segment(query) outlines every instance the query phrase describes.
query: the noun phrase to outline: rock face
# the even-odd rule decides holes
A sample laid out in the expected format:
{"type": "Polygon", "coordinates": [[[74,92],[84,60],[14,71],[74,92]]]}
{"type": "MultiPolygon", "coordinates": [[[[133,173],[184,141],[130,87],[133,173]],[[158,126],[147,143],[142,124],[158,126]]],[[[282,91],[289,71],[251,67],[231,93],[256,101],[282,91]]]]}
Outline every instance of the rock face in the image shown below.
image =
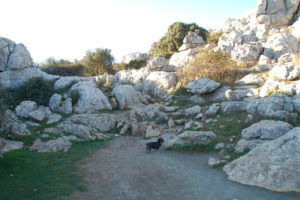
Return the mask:
{"type": "Polygon", "coordinates": [[[118,106],[120,109],[129,108],[133,106],[142,105],[142,103],[140,99],[140,94],[135,90],[133,86],[129,85],[118,85],[120,86],[116,86],[113,90],[111,94],[115,96],[118,104],[118,106]]]}
{"type": "Polygon", "coordinates": [[[54,85],[54,89],[62,89],[68,87],[70,87],[74,84],[81,81],[88,81],[92,83],[94,82],[93,78],[87,77],[68,76],[66,77],[62,77],[57,80],[54,85]]]}
{"type": "Polygon", "coordinates": [[[168,64],[165,58],[163,57],[157,57],[153,59],[148,61],[147,66],[148,69],[153,70],[157,70],[161,69],[166,66],[168,66],[168,64]]]}
{"type": "Polygon", "coordinates": [[[272,120],[263,120],[259,122],[254,124],[247,128],[242,131],[242,138],[243,138],[248,140],[253,139],[272,140],[285,134],[293,128],[294,127],[285,122],[272,120]]]}
{"type": "Polygon", "coordinates": [[[144,80],[145,80],[147,76],[148,76],[150,72],[148,68],[142,68],[138,70],[122,70],[116,73],[114,76],[112,81],[113,85],[126,84],[136,84],[140,83],[144,80]]]}
{"type": "Polygon", "coordinates": [[[275,65],[272,69],[270,75],[271,78],[276,78],[278,79],[287,81],[288,80],[292,80],[298,78],[300,74],[300,67],[296,66],[288,65],[290,66],[282,65],[275,65]]]}
{"type": "Polygon", "coordinates": [[[1,138],[0,139],[0,157],[5,153],[13,150],[22,149],[24,145],[23,142],[19,142],[8,140],[1,138]]]}
{"type": "Polygon", "coordinates": [[[282,33],[277,33],[270,36],[264,46],[265,48],[264,52],[263,54],[268,57],[272,59],[278,60],[281,55],[288,53],[292,54],[296,53],[299,47],[298,42],[296,38],[290,34],[282,33]]]}
{"type": "Polygon", "coordinates": [[[170,59],[169,64],[178,67],[183,67],[194,61],[197,51],[194,47],[194,49],[191,49],[177,53],[173,54],[170,59]]]}
{"type": "Polygon", "coordinates": [[[149,56],[145,53],[137,52],[135,52],[124,56],[123,57],[121,61],[123,63],[128,63],[133,60],[138,59],[144,58],[145,59],[149,59],[149,56]]]}
{"type": "Polygon", "coordinates": [[[188,91],[195,94],[201,94],[210,93],[212,92],[220,86],[220,83],[214,81],[206,78],[201,78],[188,83],[187,88],[188,91]]]}
{"type": "Polygon", "coordinates": [[[17,116],[27,118],[29,117],[29,113],[37,109],[37,105],[36,102],[32,101],[24,101],[20,103],[15,109],[17,116]]]}
{"type": "Polygon", "coordinates": [[[257,22],[261,24],[265,24],[270,27],[280,26],[285,25],[289,25],[295,19],[293,19],[298,10],[300,2],[299,0],[288,1],[278,0],[258,0],[257,6],[256,17],[257,22]]]}
{"type": "Polygon", "coordinates": [[[25,68],[32,67],[32,59],[29,52],[23,44],[17,44],[10,40],[5,38],[0,37],[0,71],[15,70],[23,69],[25,68]]]}
{"type": "Polygon", "coordinates": [[[252,64],[260,57],[262,50],[263,52],[263,48],[261,45],[255,44],[256,45],[250,44],[236,44],[234,48],[231,53],[231,57],[239,63],[243,63],[252,64]]]}
{"type": "Polygon", "coordinates": [[[196,33],[191,31],[189,31],[187,35],[185,37],[183,41],[183,45],[177,50],[182,51],[183,51],[194,48],[200,46],[204,44],[204,42],[203,38],[196,33]]]}
{"type": "Polygon", "coordinates": [[[266,75],[262,74],[259,74],[251,73],[247,75],[240,80],[235,82],[236,84],[241,85],[263,85],[263,84],[266,80],[266,75]]]}
{"type": "Polygon", "coordinates": [[[283,136],[271,141],[258,146],[245,155],[224,166],[223,170],[227,173],[229,180],[236,181],[243,184],[258,186],[272,190],[283,192],[295,191],[299,193],[300,189],[299,181],[300,177],[299,164],[300,166],[300,160],[298,159],[300,150],[300,128],[298,127],[293,129],[283,136]]]}
{"type": "Polygon", "coordinates": [[[106,96],[104,95],[100,89],[96,88],[94,84],[90,82],[84,81],[85,82],[80,82],[72,86],[71,91],[75,91],[79,93],[79,99],[77,103],[74,107],[74,111],[79,113],[83,113],[85,112],[98,110],[105,109],[112,109],[111,105],[108,100],[106,96]]]}

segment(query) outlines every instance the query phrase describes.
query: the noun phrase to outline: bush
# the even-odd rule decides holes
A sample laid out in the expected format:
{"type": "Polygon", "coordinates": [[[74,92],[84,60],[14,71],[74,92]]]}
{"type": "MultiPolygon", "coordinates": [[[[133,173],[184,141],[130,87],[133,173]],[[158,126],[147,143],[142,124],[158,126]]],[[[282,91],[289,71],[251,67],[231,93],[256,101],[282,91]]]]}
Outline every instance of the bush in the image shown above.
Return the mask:
{"type": "Polygon", "coordinates": [[[153,57],[161,56],[166,58],[170,58],[172,54],[174,54],[179,48],[183,43],[183,40],[189,31],[194,31],[206,41],[207,37],[207,31],[203,28],[194,23],[190,24],[186,24],[181,22],[177,22],[169,26],[168,31],[160,40],[152,45],[151,49],[149,54],[153,57]]]}
{"type": "Polygon", "coordinates": [[[146,66],[147,62],[147,59],[145,58],[140,58],[132,60],[127,64],[128,63],[118,63],[113,65],[114,72],[115,71],[126,70],[139,69],[146,66]]]}
{"type": "Polygon", "coordinates": [[[98,48],[96,49],[87,51],[85,56],[82,60],[83,65],[84,63],[85,69],[85,74],[89,76],[95,76],[105,74],[111,74],[113,73],[113,69],[112,65],[114,60],[114,58],[111,54],[111,50],[107,49],[98,48]]]}
{"type": "Polygon", "coordinates": [[[70,95],[72,100],[72,104],[73,106],[77,104],[79,100],[80,96],[80,93],[76,90],[73,91],[72,90],[70,95]]]}
{"type": "Polygon", "coordinates": [[[17,88],[10,88],[1,90],[1,96],[0,98],[2,102],[1,104],[5,105],[9,108],[13,109],[22,102],[22,101],[27,100],[35,101],[37,104],[42,105],[48,106],[49,102],[49,100],[54,92],[54,84],[48,81],[41,78],[35,78],[31,79],[23,85],[17,88]]]}
{"type": "Polygon", "coordinates": [[[207,43],[216,44],[218,44],[219,38],[223,33],[222,31],[215,31],[217,32],[212,31],[208,33],[207,36],[207,43]]]}
{"type": "Polygon", "coordinates": [[[84,67],[82,64],[78,63],[72,63],[70,64],[56,64],[44,65],[42,68],[43,71],[49,74],[64,76],[84,76],[84,67]]]}
{"type": "Polygon", "coordinates": [[[239,79],[243,77],[247,72],[244,70],[240,70],[244,66],[239,66],[235,61],[231,60],[230,56],[222,52],[215,52],[209,49],[202,49],[196,54],[195,61],[185,68],[184,68],[183,72],[179,72],[178,74],[180,82],[178,87],[185,87],[187,84],[189,82],[199,78],[208,78],[225,84],[234,82],[239,79]]]}

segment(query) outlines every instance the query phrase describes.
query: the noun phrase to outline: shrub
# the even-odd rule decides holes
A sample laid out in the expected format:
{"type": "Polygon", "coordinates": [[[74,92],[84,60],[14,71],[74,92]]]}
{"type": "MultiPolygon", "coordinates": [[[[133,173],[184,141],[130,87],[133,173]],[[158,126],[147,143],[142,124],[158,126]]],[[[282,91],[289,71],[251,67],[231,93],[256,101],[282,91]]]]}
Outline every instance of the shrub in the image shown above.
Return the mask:
{"type": "Polygon", "coordinates": [[[235,61],[231,60],[230,56],[222,52],[215,52],[209,49],[201,49],[196,55],[194,62],[190,64],[190,66],[185,67],[183,71],[178,73],[179,78],[180,82],[177,87],[185,87],[187,84],[189,82],[199,78],[207,78],[223,83],[231,83],[241,78],[246,74],[245,70],[238,69],[244,66],[239,66],[235,61]]]}
{"type": "Polygon", "coordinates": [[[145,58],[140,58],[132,60],[127,64],[128,63],[118,63],[113,65],[114,72],[115,71],[126,70],[139,69],[146,66],[147,62],[147,59],[145,58]]]}
{"type": "Polygon", "coordinates": [[[219,38],[223,33],[222,31],[212,31],[208,33],[207,36],[207,43],[216,44],[218,44],[219,38]]]}
{"type": "Polygon", "coordinates": [[[89,50],[87,51],[85,56],[82,60],[83,65],[84,63],[85,69],[85,74],[89,76],[93,76],[105,74],[111,74],[113,73],[113,69],[112,67],[114,59],[114,58],[111,54],[111,50],[107,49],[98,48],[94,50],[89,50]]]}
{"type": "Polygon", "coordinates": [[[41,78],[35,78],[31,79],[23,85],[17,88],[10,88],[2,90],[0,99],[3,101],[3,105],[7,105],[8,107],[12,109],[14,108],[23,101],[25,100],[29,100],[34,101],[38,104],[41,105],[48,105],[49,101],[49,100],[54,92],[54,84],[48,81],[41,78]]]}
{"type": "Polygon", "coordinates": [[[72,100],[72,104],[73,106],[77,104],[79,100],[80,96],[80,93],[76,90],[72,90],[74,91],[71,91],[70,95],[72,100]]]}
{"type": "Polygon", "coordinates": [[[152,45],[151,49],[149,54],[153,57],[161,56],[163,57],[170,58],[172,54],[174,54],[179,48],[183,43],[183,40],[189,31],[194,31],[206,41],[207,37],[207,31],[203,28],[194,23],[190,24],[186,24],[181,22],[177,22],[169,26],[168,31],[160,40],[152,45]]]}
{"type": "Polygon", "coordinates": [[[56,64],[44,65],[42,68],[43,71],[49,74],[64,76],[84,76],[84,67],[82,64],[78,63],[71,63],[69,64],[56,64]]]}

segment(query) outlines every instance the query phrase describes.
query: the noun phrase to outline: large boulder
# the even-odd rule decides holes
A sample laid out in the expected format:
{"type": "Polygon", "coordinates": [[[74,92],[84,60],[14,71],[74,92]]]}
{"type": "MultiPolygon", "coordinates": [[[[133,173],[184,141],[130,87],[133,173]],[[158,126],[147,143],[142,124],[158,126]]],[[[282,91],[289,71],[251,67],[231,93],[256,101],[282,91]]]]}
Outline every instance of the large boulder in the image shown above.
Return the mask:
{"type": "Polygon", "coordinates": [[[270,77],[273,78],[278,78],[278,79],[287,81],[288,80],[292,80],[298,78],[300,75],[300,67],[298,66],[288,65],[275,65],[272,69],[270,73],[270,77]]]}
{"type": "Polygon", "coordinates": [[[8,140],[1,138],[0,139],[0,157],[5,153],[13,150],[22,149],[24,145],[23,142],[20,142],[8,140]]]}
{"type": "Polygon", "coordinates": [[[139,92],[136,91],[132,85],[118,85],[120,86],[116,86],[113,90],[112,93],[116,98],[119,108],[122,109],[134,106],[141,105],[142,105],[142,103],[140,99],[140,95],[139,92]]]}
{"type": "Polygon", "coordinates": [[[32,101],[25,101],[21,102],[15,109],[16,113],[17,116],[27,118],[29,117],[29,113],[36,110],[37,109],[37,105],[36,102],[32,101]]]}
{"type": "Polygon", "coordinates": [[[240,80],[236,81],[235,83],[239,85],[264,85],[262,84],[266,81],[266,77],[267,78],[265,74],[259,74],[251,73],[247,75],[240,80]]]}
{"type": "Polygon", "coordinates": [[[74,123],[85,125],[88,127],[96,129],[103,132],[103,131],[107,131],[112,129],[116,127],[116,124],[117,122],[114,116],[115,115],[107,114],[80,114],[78,115],[73,115],[65,120],[65,122],[69,122],[74,123]]]}
{"type": "Polygon", "coordinates": [[[179,51],[183,51],[197,47],[202,45],[203,43],[204,45],[204,41],[203,38],[196,33],[191,31],[189,31],[187,35],[185,37],[183,41],[183,45],[177,50],[179,51]]]}
{"type": "Polygon", "coordinates": [[[180,134],[172,139],[166,142],[166,147],[170,147],[174,145],[184,145],[201,144],[208,144],[213,141],[212,140],[216,138],[216,134],[215,134],[211,131],[184,131],[184,132],[180,134]]]}
{"type": "Polygon", "coordinates": [[[71,148],[72,144],[71,141],[76,141],[78,140],[76,136],[62,136],[62,137],[44,142],[39,139],[36,139],[33,144],[29,149],[30,151],[35,152],[53,152],[62,151],[66,152],[67,151],[71,148]]]}
{"type": "Polygon", "coordinates": [[[41,106],[39,106],[38,109],[35,110],[28,113],[28,116],[32,119],[38,121],[42,121],[46,118],[49,118],[52,114],[52,112],[51,112],[49,107],[41,106]]]}
{"type": "Polygon", "coordinates": [[[236,44],[234,48],[231,52],[231,57],[239,63],[253,64],[256,63],[261,54],[262,50],[263,52],[263,48],[261,45],[255,44],[248,44],[244,43],[246,44],[236,44]]]}
{"type": "Polygon", "coordinates": [[[140,83],[144,80],[145,80],[147,76],[148,76],[150,72],[149,69],[145,67],[138,70],[122,70],[116,73],[113,78],[112,80],[112,84],[114,85],[125,84],[135,84],[140,83]]]}
{"type": "Polygon", "coordinates": [[[128,63],[133,60],[140,59],[149,59],[149,55],[148,57],[147,53],[135,52],[130,54],[129,54],[122,57],[121,62],[124,63],[128,63]]]}
{"type": "Polygon", "coordinates": [[[67,98],[67,99],[63,101],[63,99],[62,95],[56,93],[52,95],[49,101],[49,106],[52,111],[56,112],[65,113],[63,114],[68,114],[72,113],[72,100],[71,98],[67,98]]]}
{"type": "Polygon", "coordinates": [[[284,33],[276,33],[272,35],[268,38],[268,39],[264,45],[265,49],[263,54],[268,57],[275,60],[278,60],[280,56],[287,53],[294,54],[296,53],[299,47],[298,41],[297,40],[293,35],[284,33]]]}
{"type": "Polygon", "coordinates": [[[134,120],[140,121],[161,120],[167,120],[168,118],[167,114],[163,112],[160,110],[162,106],[159,104],[150,104],[148,105],[142,106],[134,108],[130,113],[130,118],[134,120]]]}
{"type": "Polygon", "coordinates": [[[166,66],[168,66],[168,63],[164,57],[157,57],[153,59],[148,61],[147,65],[147,69],[148,68],[151,70],[157,70],[161,69],[166,66]]]}
{"type": "Polygon", "coordinates": [[[100,89],[95,87],[94,83],[92,83],[88,81],[83,81],[85,82],[79,82],[73,85],[71,89],[71,91],[76,92],[78,92],[79,96],[78,102],[76,103],[74,107],[74,111],[80,113],[89,112],[104,109],[112,109],[112,107],[107,98],[102,92],[100,89]]]}
{"type": "Polygon", "coordinates": [[[169,64],[178,67],[183,67],[191,63],[195,60],[195,56],[197,53],[197,49],[195,48],[191,48],[193,49],[188,49],[188,50],[173,54],[170,59],[169,64]]]}
{"type": "Polygon", "coordinates": [[[177,83],[178,79],[175,73],[169,72],[157,71],[155,72],[151,72],[143,82],[142,82],[140,90],[145,93],[147,94],[155,97],[160,96],[160,97],[170,90],[175,88],[175,87],[177,83]]]}
{"type": "Polygon", "coordinates": [[[32,59],[29,52],[23,44],[17,44],[10,40],[5,38],[0,37],[0,73],[1,71],[12,70],[17,70],[32,67],[32,59]]]}
{"type": "Polygon", "coordinates": [[[91,83],[94,82],[94,79],[89,77],[85,77],[69,76],[65,76],[67,77],[62,77],[57,80],[54,85],[54,89],[58,90],[59,89],[63,89],[67,87],[71,87],[74,84],[80,81],[90,81],[91,83]]]}
{"type": "Polygon", "coordinates": [[[300,18],[298,18],[298,19],[292,26],[293,31],[292,29],[292,35],[296,37],[296,38],[300,38],[300,18]]]}
{"type": "Polygon", "coordinates": [[[5,71],[0,73],[0,88],[14,88],[18,87],[22,85],[31,79],[39,77],[49,81],[53,81],[59,78],[59,76],[55,75],[51,75],[46,73],[42,71],[38,68],[34,68],[30,67],[32,68],[25,68],[21,70],[11,70],[5,71]]]}
{"type": "Polygon", "coordinates": [[[216,89],[220,86],[220,83],[217,82],[206,78],[201,78],[196,80],[195,80],[188,83],[187,88],[188,91],[195,94],[204,94],[213,92],[216,89]]]}
{"type": "Polygon", "coordinates": [[[259,122],[254,124],[253,124],[249,127],[243,130],[241,134],[242,134],[242,138],[249,140],[254,139],[271,140],[281,136],[285,134],[293,128],[293,126],[287,123],[282,121],[268,120],[263,120],[259,122]]]}
{"type": "Polygon", "coordinates": [[[265,24],[268,26],[272,27],[276,27],[286,25],[290,25],[291,22],[293,22],[295,14],[297,13],[299,9],[300,1],[298,0],[287,1],[281,0],[258,0],[256,12],[256,17],[257,23],[261,24],[265,24]]]}
{"type": "Polygon", "coordinates": [[[245,155],[224,166],[223,170],[227,173],[229,180],[236,181],[243,184],[258,186],[272,190],[283,192],[289,192],[293,191],[300,192],[300,184],[299,186],[300,174],[299,170],[300,162],[299,158],[300,146],[300,128],[298,127],[293,129],[283,136],[269,142],[267,142],[258,146],[245,155]]]}

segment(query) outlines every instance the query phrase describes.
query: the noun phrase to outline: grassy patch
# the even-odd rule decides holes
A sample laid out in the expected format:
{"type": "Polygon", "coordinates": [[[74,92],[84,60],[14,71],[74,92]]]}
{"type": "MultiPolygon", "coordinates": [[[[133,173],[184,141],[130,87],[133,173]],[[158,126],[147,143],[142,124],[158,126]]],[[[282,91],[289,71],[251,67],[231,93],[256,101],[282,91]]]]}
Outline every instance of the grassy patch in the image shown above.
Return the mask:
{"type": "Polygon", "coordinates": [[[81,183],[83,178],[75,174],[76,170],[77,170],[76,163],[84,158],[96,150],[103,148],[107,145],[107,142],[101,141],[94,142],[73,144],[72,148],[67,152],[45,153],[36,153],[23,150],[12,151],[5,154],[3,159],[0,159],[0,199],[21,200],[48,200],[57,198],[64,195],[69,195],[75,190],[83,190],[85,189],[81,183]]]}

